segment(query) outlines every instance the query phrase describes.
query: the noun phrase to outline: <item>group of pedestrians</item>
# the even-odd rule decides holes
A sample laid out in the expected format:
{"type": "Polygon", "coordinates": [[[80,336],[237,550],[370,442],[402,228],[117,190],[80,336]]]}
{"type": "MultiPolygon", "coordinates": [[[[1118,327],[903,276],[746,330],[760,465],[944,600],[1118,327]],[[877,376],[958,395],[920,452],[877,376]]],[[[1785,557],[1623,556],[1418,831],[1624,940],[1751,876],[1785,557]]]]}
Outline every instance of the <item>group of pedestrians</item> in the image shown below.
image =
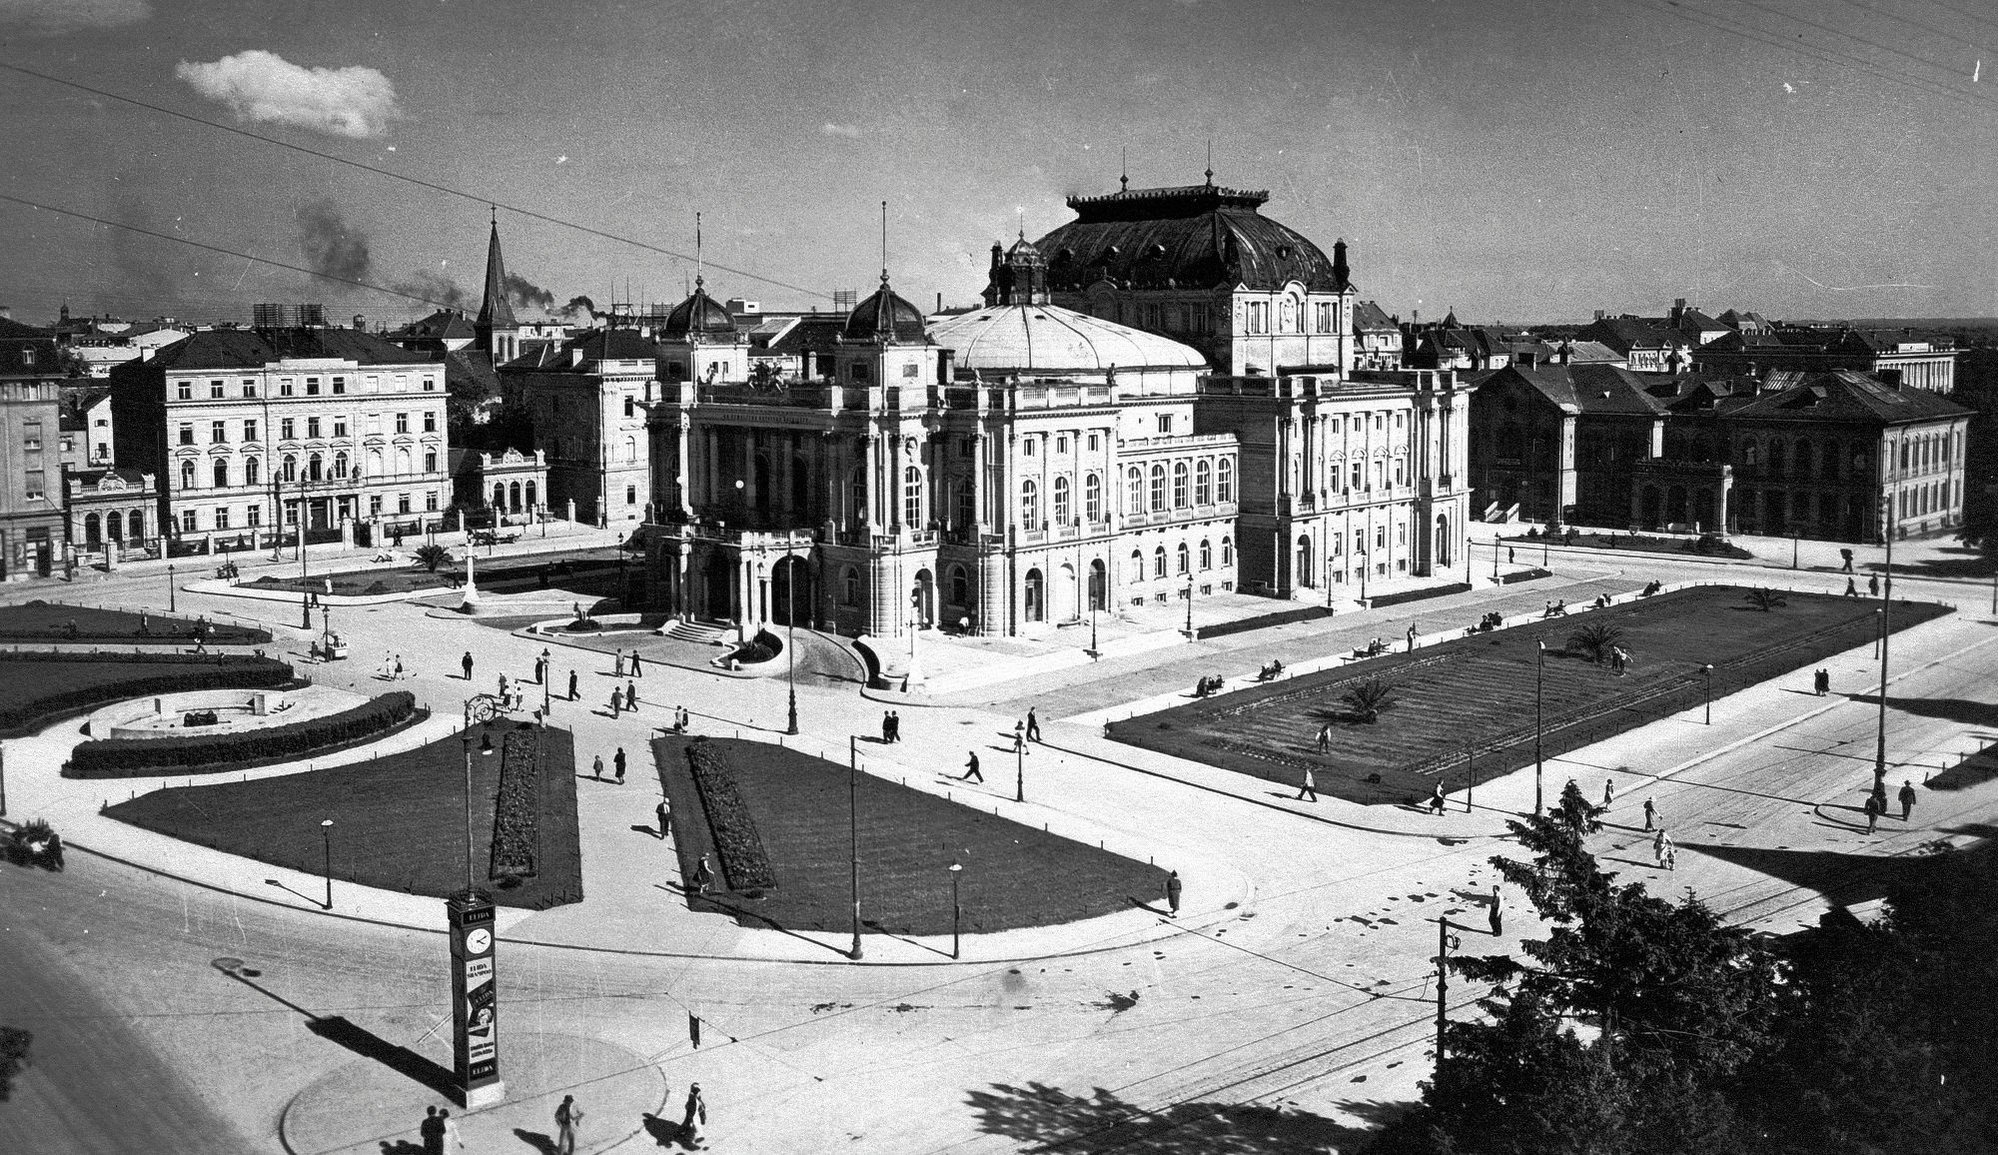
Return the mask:
{"type": "MultiPolygon", "coordinates": [[[[1887,813],[1885,785],[1883,780],[1868,795],[1862,808],[1867,818],[1867,834],[1876,833],[1878,819],[1887,813]]],[[[1905,779],[1896,796],[1901,808],[1901,820],[1905,823],[1910,819],[1913,807],[1917,800],[1917,794],[1911,780],[1905,779]]]]}
{"type": "Polygon", "coordinates": [[[899,715],[897,711],[889,710],[884,713],[881,724],[881,742],[886,743],[894,743],[900,741],[899,715]]]}
{"type": "MultiPolygon", "coordinates": [[[[555,1138],[553,1148],[556,1155],[574,1155],[581,1140],[587,1113],[572,1095],[565,1095],[554,1111],[555,1138]]],[[[436,1155],[463,1150],[456,1123],[446,1110],[430,1107],[419,1131],[425,1155],[436,1155]]],[[[705,1148],[705,1130],[708,1123],[708,1110],[700,1084],[691,1084],[686,1098],[682,1121],[678,1129],[678,1138],[688,1146],[696,1149],[705,1148]]]]}

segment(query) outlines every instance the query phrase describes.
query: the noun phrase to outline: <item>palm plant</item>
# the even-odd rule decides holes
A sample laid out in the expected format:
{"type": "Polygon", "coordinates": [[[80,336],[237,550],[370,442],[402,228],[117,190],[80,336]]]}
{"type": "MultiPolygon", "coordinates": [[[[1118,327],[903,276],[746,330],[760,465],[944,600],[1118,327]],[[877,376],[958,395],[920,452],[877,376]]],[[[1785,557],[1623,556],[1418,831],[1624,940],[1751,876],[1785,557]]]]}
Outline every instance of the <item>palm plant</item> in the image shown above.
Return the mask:
{"type": "Polygon", "coordinates": [[[1569,635],[1567,642],[1567,650],[1584,655],[1596,664],[1600,665],[1609,661],[1613,650],[1620,644],[1624,636],[1624,630],[1619,626],[1606,622],[1591,620],[1569,635]]]}
{"type": "Polygon", "coordinates": [[[434,572],[451,561],[451,556],[447,548],[441,545],[432,543],[422,546],[415,550],[414,556],[418,562],[424,565],[429,572],[434,572]]]}
{"type": "Polygon", "coordinates": [[[1756,588],[1747,592],[1745,599],[1749,605],[1764,612],[1768,612],[1776,608],[1784,607],[1787,603],[1786,597],[1780,592],[1766,588],[1756,588]]]}
{"type": "Polygon", "coordinates": [[[1374,677],[1350,686],[1342,696],[1342,700],[1363,722],[1372,723],[1378,720],[1379,712],[1390,704],[1397,686],[1393,681],[1379,677],[1374,677]]]}

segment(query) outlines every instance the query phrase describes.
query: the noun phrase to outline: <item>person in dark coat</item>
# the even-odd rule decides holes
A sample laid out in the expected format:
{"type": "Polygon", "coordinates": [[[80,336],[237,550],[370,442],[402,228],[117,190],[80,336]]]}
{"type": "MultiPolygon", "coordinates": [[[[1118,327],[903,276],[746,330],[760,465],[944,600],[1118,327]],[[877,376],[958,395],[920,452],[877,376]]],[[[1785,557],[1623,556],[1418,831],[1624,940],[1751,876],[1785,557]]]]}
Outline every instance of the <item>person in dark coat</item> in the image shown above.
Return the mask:
{"type": "Polygon", "coordinates": [[[474,661],[472,656],[468,650],[463,656],[461,660],[461,666],[464,673],[465,680],[469,682],[472,680],[474,665],[474,661]]]}
{"type": "Polygon", "coordinates": [[[669,830],[670,806],[666,799],[662,799],[655,807],[659,833],[658,838],[663,841],[667,836],[669,830]]]}
{"type": "Polygon", "coordinates": [[[643,677],[642,663],[640,655],[638,651],[634,650],[631,655],[630,664],[631,673],[633,677],[643,677]]]}
{"type": "Polygon", "coordinates": [[[1172,870],[1164,885],[1170,916],[1176,916],[1180,907],[1182,891],[1182,882],[1176,870],[1172,870]]]}
{"type": "Polygon", "coordinates": [[[1905,780],[1897,795],[1902,810],[1901,819],[1905,822],[1909,820],[1912,809],[1917,800],[1917,795],[1910,780],[1905,780]]]}
{"type": "Polygon", "coordinates": [[[881,736],[883,743],[892,742],[894,737],[893,732],[892,712],[884,711],[881,724],[881,736]]]}
{"type": "Polygon", "coordinates": [[[435,1106],[428,1106],[426,1110],[426,1116],[418,1129],[425,1155],[441,1155],[444,1151],[444,1126],[435,1106]]]}
{"type": "Polygon", "coordinates": [[[620,746],[616,750],[613,761],[615,781],[619,785],[623,785],[625,780],[627,761],[625,750],[620,746]]]}
{"type": "Polygon", "coordinates": [[[1041,733],[1035,709],[1030,707],[1026,719],[1026,736],[1027,740],[1036,742],[1041,741],[1041,733]]]}
{"type": "Polygon", "coordinates": [[[1654,830],[1657,811],[1654,802],[1647,797],[1643,805],[1645,820],[1643,829],[1648,832],[1654,830]]]}
{"type": "Polygon", "coordinates": [[[982,784],[985,782],[982,775],[978,757],[975,751],[970,751],[966,768],[966,773],[958,779],[964,781],[975,779],[982,784]]]}
{"type": "Polygon", "coordinates": [[[1501,885],[1494,884],[1489,903],[1489,921],[1492,935],[1497,936],[1502,934],[1503,916],[1505,901],[1501,885]]]}
{"type": "Polygon", "coordinates": [[[1432,815],[1439,815],[1444,812],[1445,804],[1445,797],[1440,781],[1434,784],[1431,797],[1428,801],[1428,806],[1432,815]]]}
{"type": "Polygon", "coordinates": [[[578,674],[573,668],[569,676],[568,687],[568,697],[572,702],[579,700],[579,687],[578,674]]]}
{"type": "Polygon", "coordinates": [[[625,697],[624,702],[626,710],[635,711],[637,704],[637,700],[635,688],[635,684],[628,680],[625,692],[625,697]]]}
{"type": "Polygon", "coordinates": [[[1877,794],[1869,794],[1864,804],[1863,808],[1867,821],[1867,831],[1870,835],[1876,831],[1878,819],[1883,812],[1884,808],[1877,794]]]}

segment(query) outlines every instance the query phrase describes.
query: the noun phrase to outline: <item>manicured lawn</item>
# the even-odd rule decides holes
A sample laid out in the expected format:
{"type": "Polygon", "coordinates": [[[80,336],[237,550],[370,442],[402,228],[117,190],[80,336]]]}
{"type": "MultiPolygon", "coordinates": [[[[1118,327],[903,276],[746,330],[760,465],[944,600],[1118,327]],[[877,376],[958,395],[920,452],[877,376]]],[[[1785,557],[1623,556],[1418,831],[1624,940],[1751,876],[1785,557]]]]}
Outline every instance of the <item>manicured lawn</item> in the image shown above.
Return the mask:
{"type": "MultiPolygon", "coordinates": [[[[414,751],[333,768],[246,782],[167,788],[109,808],[109,816],[180,839],[317,875],[323,868],[320,821],[333,818],[333,877],[379,888],[440,897],[464,887],[464,746],[453,736],[414,751]]],[[[582,892],[576,817],[573,741],[569,730],[546,730],[545,767],[539,776],[539,874],[514,888],[492,887],[493,898],[501,905],[534,909],[580,900],[582,892]]],[[[477,734],[473,739],[473,828],[476,878],[485,887],[494,826],[494,799],[499,786],[501,756],[480,757],[477,734]]],[[[491,726],[496,751],[509,724],[491,726]]]]}
{"type": "MultiPolygon", "coordinates": [[[[480,549],[475,571],[479,589],[505,594],[547,588],[614,597],[619,589],[618,551],[612,548],[524,556],[498,556],[489,562],[480,549]]],[[[419,565],[386,566],[374,569],[325,573],[309,572],[307,577],[267,575],[247,584],[255,588],[302,592],[323,593],[330,578],[335,596],[375,596],[456,588],[464,578],[464,549],[452,548],[452,560],[433,573],[419,565]]],[[[410,551],[397,551],[400,558],[410,551]]]]}
{"type": "Polygon", "coordinates": [[[1649,553],[1747,559],[1754,556],[1751,552],[1713,538],[1692,538],[1662,535],[1583,533],[1560,534],[1549,537],[1533,536],[1503,537],[1504,543],[1517,549],[1538,549],[1544,544],[1649,553]]]}
{"type": "MultiPolygon", "coordinates": [[[[1362,802],[1404,803],[1425,798],[1438,778],[1452,791],[1470,779],[1466,751],[1473,749],[1480,779],[1532,762],[1535,730],[1537,643],[1544,641],[1544,750],[1550,757],[1680,711],[1700,709],[1708,682],[1701,665],[1712,663],[1711,688],[1716,698],[1866,643],[1874,636],[1876,600],[1789,594],[1787,606],[1766,612],[1747,606],[1743,587],[1701,587],[1345,666],[1113,723],[1111,738],[1295,787],[1307,765],[1314,770],[1319,791],[1362,802]],[[1566,651],[1569,636],[1591,622],[1618,626],[1633,663],[1625,677],[1566,651]],[[1376,676],[1396,683],[1393,700],[1374,723],[1360,722],[1342,700],[1347,690],[1376,676]],[[1319,753],[1314,736],[1329,721],[1330,749],[1319,753]]],[[[1896,603],[1892,625],[1898,630],[1949,612],[1941,606],[1896,603]]]]}
{"type": "Polygon", "coordinates": [[[18,736],[42,728],[55,720],[127,698],[195,690],[281,686],[293,680],[290,666],[275,659],[216,655],[46,653],[0,654],[0,736],[18,736]]]}
{"type": "MultiPolygon", "coordinates": [[[[888,934],[948,935],[952,928],[950,864],[959,863],[965,934],[1062,923],[1131,908],[1132,900],[1159,904],[1166,871],[1023,825],[863,773],[858,790],[862,917],[888,934]]],[[[723,892],[721,909],[749,926],[775,925],[788,930],[837,932],[851,927],[848,769],[774,744],[731,739],[709,739],[725,750],[735,766],[736,781],[778,882],[758,897],[723,892]]],[[[697,856],[714,848],[683,750],[689,738],[656,738],[653,753],[672,806],[683,883],[689,885],[697,856]]]]}
{"type": "MultiPolygon", "coordinates": [[[[64,642],[192,645],[197,621],[149,611],[145,613],[48,603],[37,600],[19,605],[0,607],[0,640],[11,642],[64,642]]],[[[272,641],[269,631],[209,621],[206,641],[212,645],[260,645],[272,641]]]]}

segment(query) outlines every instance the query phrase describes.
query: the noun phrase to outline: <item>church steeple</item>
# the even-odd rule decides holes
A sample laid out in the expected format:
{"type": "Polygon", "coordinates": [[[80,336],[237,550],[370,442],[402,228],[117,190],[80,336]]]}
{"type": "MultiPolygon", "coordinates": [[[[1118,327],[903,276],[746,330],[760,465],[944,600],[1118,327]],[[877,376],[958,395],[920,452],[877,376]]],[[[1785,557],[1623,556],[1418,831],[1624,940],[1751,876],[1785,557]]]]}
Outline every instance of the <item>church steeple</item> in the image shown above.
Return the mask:
{"type": "Polygon", "coordinates": [[[517,323],[508,298],[505,270],[494,210],[491,227],[482,306],[474,325],[479,343],[490,353],[496,363],[513,359],[518,353],[517,323]]]}

